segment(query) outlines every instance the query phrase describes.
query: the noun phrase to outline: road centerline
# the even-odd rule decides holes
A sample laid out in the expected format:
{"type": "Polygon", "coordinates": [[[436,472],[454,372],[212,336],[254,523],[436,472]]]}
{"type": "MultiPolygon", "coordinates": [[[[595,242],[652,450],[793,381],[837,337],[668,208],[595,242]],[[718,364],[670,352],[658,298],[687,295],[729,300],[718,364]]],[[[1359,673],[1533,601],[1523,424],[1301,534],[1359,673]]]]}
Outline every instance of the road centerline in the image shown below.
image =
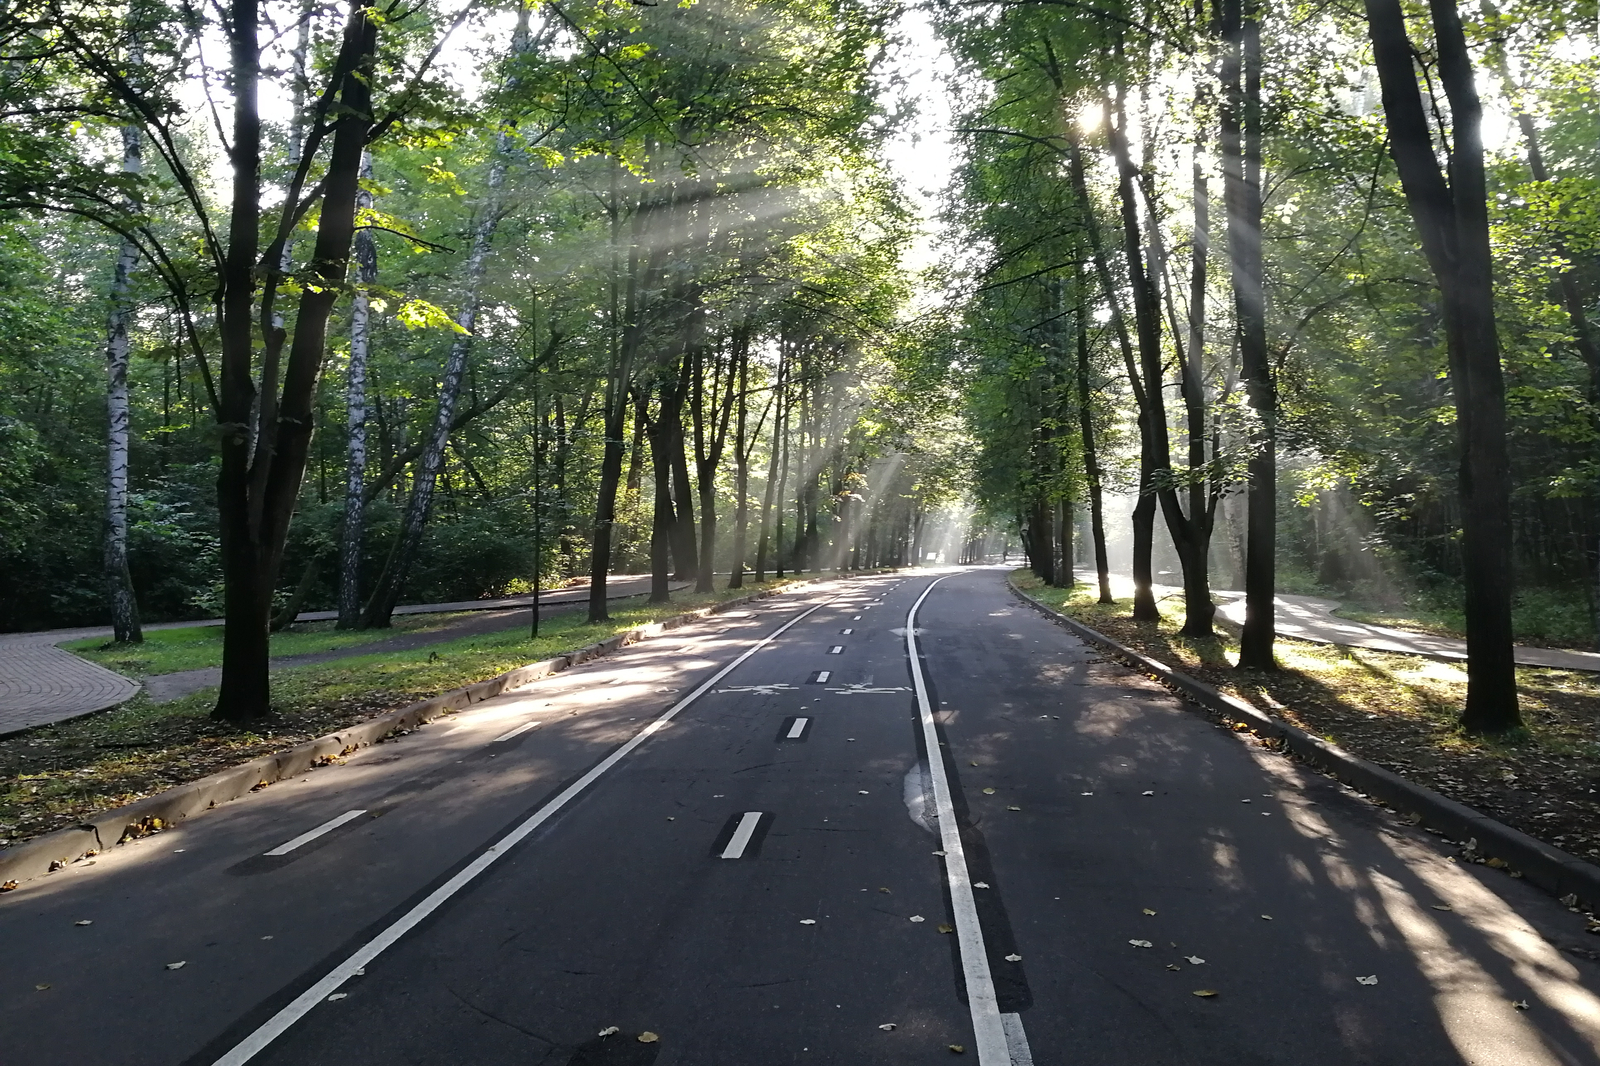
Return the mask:
{"type": "Polygon", "coordinates": [[[737,859],[742,858],[759,824],[762,812],[752,811],[743,814],[732,836],[720,855],[721,859],[737,859]]]}
{"type": "Polygon", "coordinates": [[[835,597],[831,596],[801,612],[758,641],[704,681],[580,777],[486,849],[445,882],[277,1012],[214,1062],[214,1066],[243,1066],[346,983],[507,854],[554,815],[657,732],[724,677],[804,619],[826,606],[835,597]]]}

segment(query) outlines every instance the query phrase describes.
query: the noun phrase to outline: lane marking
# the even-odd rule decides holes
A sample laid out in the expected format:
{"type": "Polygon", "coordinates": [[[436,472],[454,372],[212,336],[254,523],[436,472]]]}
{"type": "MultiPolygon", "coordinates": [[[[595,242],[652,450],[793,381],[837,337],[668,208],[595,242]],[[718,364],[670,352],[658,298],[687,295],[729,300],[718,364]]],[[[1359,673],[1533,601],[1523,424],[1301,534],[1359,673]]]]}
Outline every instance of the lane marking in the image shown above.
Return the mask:
{"type": "Polygon", "coordinates": [[[857,614],[857,615],[852,616],[852,620],[859,620],[861,619],[861,615],[857,614]]]}
{"type": "Polygon", "coordinates": [[[724,859],[740,859],[749,844],[760,821],[761,812],[752,812],[744,813],[733,835],[719,856],[724,859]]]}
{"type": "Polygon", "coordinates": [[[804,717],[797,717],[786,735],[788,739],[795,739],[800,737],[804,731],[809,719],[804,717]]]}
{"type": "MultiPolygon", "coordinates": [[[[915,618],[920,606],[943,577],[932,580],[910,608],[905,625],[906,646],[933,789],[935,808],[961,961],[980,1066],[1011,1066],[1014,1060],[999,1008],[980,922],[977,915],[971,877],[955,815],[951,789],[924,676],[917,650],[915,618]]],[[[1026,1044],[1019,1025],[1015,1029],[1024,1049],[1026,1044]]],[[[1018,1061],[1031,1062],[1031,1052],[1018,1061]]]]}
{"type": "Polygon", "coordinates": [[[854,632],[852,628],[844,628],[840,630],[842,635],[850,635],[854,632]]]}
{"type": "Polygon", "coordinates": [[[217,1060],[213,1066],[243,1066],[344,984],[515,847],[591,785],[728,674],[802,620],[829,604],[831,596],[794,617],[735,658],[495,843],[438,888],[288,1004],[217,1060]]]}
{"type": "Polygon", "coordinates": [[[1024,1029],[1021,1015],[1017,1013],[1008,1013],[1000,1015],[1009,1048],[1011,1066],[1034,1066],[1034,1062],[1024,1029]]]}
{"type": "Polygon", "coordinates": [[[366,808],[349,811],[330,820],[307,832],[265,853],[269,857],[277,857],[285,855],[366,813],[366,808]]]}
{"type": "Polygon", "coordinates": [[[524,723],[494,738],[490,743],[497,743],[507,741],[531,729],[536,728],[543,723],[539,720],[532,720],[524,723]]]}
{"type": "Polygon", "coordinates": [[[843,646],[831,646],[828,653],[831,654],[841,654],[843,650],[843,646]]]}
{"type": "Polygon", "coordinates": [[[825,670],[817,671],[817,675],[812,683],[821,684],[826,684],[831,675],[831,671],[825,670]]]}

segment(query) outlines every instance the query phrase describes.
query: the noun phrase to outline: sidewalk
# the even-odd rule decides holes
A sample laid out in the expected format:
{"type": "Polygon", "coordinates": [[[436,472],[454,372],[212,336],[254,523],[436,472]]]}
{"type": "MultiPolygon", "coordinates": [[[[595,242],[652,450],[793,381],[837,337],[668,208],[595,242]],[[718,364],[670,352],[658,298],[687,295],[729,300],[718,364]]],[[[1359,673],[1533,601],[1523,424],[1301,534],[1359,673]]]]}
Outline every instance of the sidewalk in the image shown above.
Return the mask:
{"type": "MultiPolygon", "coordinates": [[[[1423,656],[1438,659],[1460,661],[1466,660],[1466,641],[1372,625],[1333,616],[1341,601],[1303,595],[1281,594],[1275,597],[1275,619],[1278,635],[1311,642],[1423,656]]],[[[1522,665],[1600,673],[1600,652],[1516,646],[1515,661],[1522,665]]],[[[1212,589],[1212,594],[1218,605],[1218,614],[1237,624],[1242,624],[1246,615],[1243,591],[1212,589]]],[[[1158,584],[1153,587],[1158,600],[1169,600],[1167,607],[1181,609],[1182,588],[1158,584]]],[[[1130,578],[1115,573],[1111,577],[1113,592],[1118,598],[1131,598],[1134,589],[1130,578]]],[[[1078,580],[1092,585],[1097,580],[1093,571],[1077,570],[1078,580]]]]}
{"type": "MultiPolygon", "coordinates": [[[[96,637],[110,638],[110,626],[0,634],[0,736],[106,709],[132,698],[141,689],[139,683],[57,647],[61,642],[96,637]]],[[[533,605],[532,594],[499,599],[399,606],[395,614],[445,613],[502,610],[533,605]]],[[[618,575],[607,579],[608,600],[636,595],[649,591],[650,575],[618,575]]],[[[540,594],[540,607],[568,606],[588,600],[589,588],[583,585],[540,594]]],[[[144,626],[147,631],[220,625],[220,618],[144,626]]],[[[300,613],[296,622],[332,620],[337,615],[334,611],[300,613]]],[[[362,654],[359,646],[348,654],[362,654]]]]}

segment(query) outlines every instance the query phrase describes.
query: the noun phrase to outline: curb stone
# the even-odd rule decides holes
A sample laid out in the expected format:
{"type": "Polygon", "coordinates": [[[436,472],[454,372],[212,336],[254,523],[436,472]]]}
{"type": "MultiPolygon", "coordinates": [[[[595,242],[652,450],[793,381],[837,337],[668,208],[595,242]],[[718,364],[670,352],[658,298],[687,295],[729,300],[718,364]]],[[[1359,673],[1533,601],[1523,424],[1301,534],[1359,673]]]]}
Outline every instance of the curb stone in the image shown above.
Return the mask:
{"type": "Polygon", "coordinates": [[[1565,900],[1574,897],[1583,905],[1600,907],[1600,867],[1556,848],[1384,768],[1353,755],[1342,748],[1123,645],[1039,601],[1008,581],[1009,589],[1022,600],[1087,641],[1111,653],[1191,701],[1236,722],[1246,724],[1257,735],[1281,741],[1286,750],[1372,798],[1419,819],[1420,823],[1458,842],[1476,842],[1476,853],[1497,858],[1529,881],[1565,900]]]}
{"type": "MultiPolygon", "coordinates": [[[[77,825],[57,830],[0,851],[0,886],[17,884],[63,868],[120,844],[170,827],[190,817],[279,781],[287,780],[390,737],[411,732],[427,722],[703,618],[823,580],[839,580],[833,576],[792,583],[781,589],[764,590],[693,610],[623,632],[556,657],[513,669],[490,679],[460,687],[289,748],[97,814],[77,825]]],[[[850,576],[870,576],[891,571],[858,571],[850,576]]]]}

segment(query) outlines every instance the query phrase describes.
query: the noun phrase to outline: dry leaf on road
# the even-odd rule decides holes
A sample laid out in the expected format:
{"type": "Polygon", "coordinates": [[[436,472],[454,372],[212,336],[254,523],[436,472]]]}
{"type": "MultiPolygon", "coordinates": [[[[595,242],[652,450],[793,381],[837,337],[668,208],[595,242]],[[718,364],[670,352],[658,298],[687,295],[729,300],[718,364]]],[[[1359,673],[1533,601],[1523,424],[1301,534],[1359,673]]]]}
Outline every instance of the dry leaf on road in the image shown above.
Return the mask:
{"type": "Polygon", "coordinates": [[[973,888],[984,889],[988,889],[990,886],[985,882],[980,881],[973,884],[973,888]]]}
{"type": "Polygon", "coordinates": [[[1192,965],[1200,965],[1205,963],[1205,959],[1193,955],[1186,956],[1186,960],[1192,965]]]}
{"type": "Polygon", "coordinates": [[[165,967],[168,970],[177,970],[183,968],[186,964],[186,960],[184,961],[179,961],[166,964],[165,967]]]}
{"type": "Polygon", "coordinates": [[[609,1026],[599,1031],[597,1035],[602,1038],[616,1035],[620,1032],[620,1028],[616,1026],[609,1026]]]}
{"type": "Polygon", "coordinates": [[[77,926],[88,926],[93,924],[91,920],[86,919],[84,920],[80,920],[74,923],[77,926]]]}
{"type": "Polygon", "coordinates": [[[1147,907],[1142,909],[1142,913],[1148,916],[1153,916],[1157,915],[1157,911],[1153,909],[1147,907]]]}
{"type": "Polygon", "coordinates": [[[885,1031],[893,1031],[896,1027],[896,1023],[883,1023],[878,1026],[879,1029],[885,1031]]]}
{"type": "Polygon", "coordinates": [[[921,923],[925,921],[924,917],[920,915],[914,915],[909,917],[908,921],[915,923],[921,923]]]}
{"type": "Polygon", "coordinates": [[[802,919],[799,924],[808,925],[813,925],[817,924],[816,919],[802,919]]]}
{"type": "Polygon", "coordinates": [[[327,1002],[336,1002],[349,997],[347,993],[334,993],[327,997],[327,1002]]]}
{"type": "Polygon", "coordinates": [[[659,1036],[653,1032],[646,1031],[639,1034],[637,1041],[641,1043],[654,1043],[659,1041],[659,1036]]]}
{"type": "Polygon", "coordinates": [[[942,923],[937,926],[937,931],[943,934],[954,933],[954,927],[946,923],[942,923]]]}
{"type": "Polygon", "coordinates": [[[1006,961],[1014,963],[1022,961],[1022,957],[1017,954],[1011,954],[1004,957],[1006,961]]]}
{"type": "Polygon", "coordinates": [[[1358,984],[1368,986],[1372,986],[1378,984],[1378,979],[1376,975],[1369,975],[1371,976],[1357,977],[1358,984]]]}
{"type": "Polygon", "coordinates": [[[987,787],[982,790],[983,794],[988,795],[992,795],[996,793],[996,789],[992,787],[987,787]]]}
{"type": "Polygon", "coordinates": [[[1205,989],[1193,991],[1192,995],[1202,998],[1212,998],[1217,996],[1218,994],[1215,990],[1205,989]]]}
{"type": "Polygon", "coordinates": [[[1127,942],[1133,946],[1140,948],[1152,948],[1153,944],[1151,941],[1139,939],[1131,939],[1127,942]]]}

